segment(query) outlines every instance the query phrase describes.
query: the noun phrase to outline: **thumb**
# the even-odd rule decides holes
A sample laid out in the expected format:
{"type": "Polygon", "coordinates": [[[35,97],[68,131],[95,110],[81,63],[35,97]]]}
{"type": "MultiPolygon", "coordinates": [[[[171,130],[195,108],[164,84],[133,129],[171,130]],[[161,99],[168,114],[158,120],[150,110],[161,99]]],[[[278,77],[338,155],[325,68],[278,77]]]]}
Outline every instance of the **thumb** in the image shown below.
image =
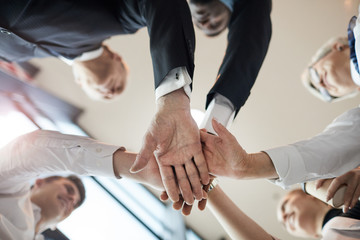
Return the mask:
{"type": "Polygon", "coordinates": [[[212,125],[215,131],[218,135],[220,138],[225,139],[223,138],[228,138],[230,134],[230,136],[232,136],[231,134],[223,125],[213,118],[212,121],[212,125]]]}
{"type": "Polygon", "coordinates": [[[324,183],[326,180],[329,180],[327,179],[320,179],[315,182],[315,186],[316,190],[320,188],[321,188],[321,187],[324,183]]]}
{"type": "Polygon", "coordinates": [[[137,156],[135,161],[130,169],[131,174],[132,173],[135,173],[145,168],[149,161],[153,156],[153,153],[156,147],[156,143],[155,142],[152,138],[151,136],[146,136],[145,141],[141,150],[137,156]]]}

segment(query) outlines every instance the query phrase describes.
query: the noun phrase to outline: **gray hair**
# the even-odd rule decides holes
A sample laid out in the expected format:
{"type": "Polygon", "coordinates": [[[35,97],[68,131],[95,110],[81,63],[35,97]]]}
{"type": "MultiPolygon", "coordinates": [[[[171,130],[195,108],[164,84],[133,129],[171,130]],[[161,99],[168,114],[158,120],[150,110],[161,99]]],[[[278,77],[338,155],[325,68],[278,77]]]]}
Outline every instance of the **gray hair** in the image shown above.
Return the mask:
{"type": "Polygon", "coordinates": [[[314,87],[311,82],[311,77],[309,69],[309,67],[314,65],[332,51],[332,46],[337,42],[347,46],[349,45],[347,37],[333,37],[323,44],[316,52],[312,57],[310,62],[307,67],[303,72],[301,76],[302,83],[303,83],[306,89],[310,91],[314,96],[324,101],[330,102],[334,102],[342,100],[356,95],[356,93],[351,93],[341,97],[332,98],[331,100],[325,100],[317,88],[314,87]]]}

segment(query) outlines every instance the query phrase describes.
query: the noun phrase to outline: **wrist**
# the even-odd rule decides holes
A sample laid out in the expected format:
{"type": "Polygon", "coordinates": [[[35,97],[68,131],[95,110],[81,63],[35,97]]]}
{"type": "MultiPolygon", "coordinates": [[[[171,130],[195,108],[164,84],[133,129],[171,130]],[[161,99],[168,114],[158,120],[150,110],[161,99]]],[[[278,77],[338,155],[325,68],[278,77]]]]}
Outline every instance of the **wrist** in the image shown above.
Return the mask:
{"type": "Polygon", "coordinates": [[[174,108],[179,109],[183,108],[184,110],[186,109],[190,109],[190,100],[186,94],[183,88],[174,91],[161,97],[157,100],[156,105],[158,109],[168,109],[173,110],[174,108]]]}
{"type": "Polygon", "coordinates": [[[271,179],[278,178],[278,175],[273,164],[271,159],[267,153],[263,152],[257,152],[259,153],[255,153],[249,154],[249,159],[248,163],[249,163],[247,170],[248,176],[248,178],[255,179],[264,178],[271,179]]]}

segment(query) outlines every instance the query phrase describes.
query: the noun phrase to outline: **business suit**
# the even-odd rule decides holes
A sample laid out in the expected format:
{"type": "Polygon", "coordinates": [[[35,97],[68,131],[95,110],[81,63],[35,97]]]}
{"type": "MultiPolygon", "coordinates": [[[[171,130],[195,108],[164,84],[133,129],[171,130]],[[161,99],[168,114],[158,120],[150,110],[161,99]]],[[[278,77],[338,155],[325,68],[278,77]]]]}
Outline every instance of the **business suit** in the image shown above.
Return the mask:
{"type": "Polygon", "coordinates": [[[219,70],[216,82],[210,91],[207,97],[207,107],[216,93],[221,94],[231,101],[234,106],[236,114],[245,103],[250,94],[250,90],[255,82],[257,76],[266,54],[272,33],[270,16],[271,8],[271,0],[219,0],[228,3],[224,5],[233,5],[233,10],[228,27],[228,44],[224,58],[219,70]]]}
{"type": "Polygon", "coordinates": [[[191,78],[194,68],[193,61],[195,42],[194,33],[191,21],[191,16],[185,0],[107,0],[103,1],[93,0],[83,1],[85,0],[72,1],[56,0],[52,1],[40,0],[21,0],[15,1],[7,0],[1,2],[0,15],[0,58],[7,61],[25,61],[34,57],[56,56],[60,55],[67,58],[74,58],[85,52],[99,48],[104,40],[114,35],[135,33],[138,29],[147,26],[150,38],[150,46],[155,78],[155,87],[157,87],[169,71],[180,66],[185,66],[191,78]]]}

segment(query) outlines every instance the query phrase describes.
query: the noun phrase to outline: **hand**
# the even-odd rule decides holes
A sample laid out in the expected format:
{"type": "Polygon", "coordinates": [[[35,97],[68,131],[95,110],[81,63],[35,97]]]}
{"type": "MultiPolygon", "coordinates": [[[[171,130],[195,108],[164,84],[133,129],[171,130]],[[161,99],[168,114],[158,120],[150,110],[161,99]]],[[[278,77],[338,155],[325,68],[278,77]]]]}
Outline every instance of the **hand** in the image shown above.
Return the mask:
{"type": "Polygon", "coordinates": [[[158,164],[165,189],[171,200],[175,202],[179,201],[179,194],[181,194],[187,203],[191,205],[194,200],[194,196],[198,200],[202,200],[202,184],[208,184],[209,178],[207,166],[202,152],[198,127],[192,118],[190,112],[189,100],[182,89],[180,89],[162,97],[158,101],[158,110],[144,138],[144,142],[141,150],[131,170],[134,172],[139,171],[145,167],[154,154],[158,164]]]}
{"type": "MultiPolygon", "coordinates": [[[[186,202],[185,203],[183,198],[180,194],[179,199],[179,201],[173,203],[173,207],[175,210],[179,210],[182,209],[182,214],[186,216],[190,215],[193,205],[188,205],[186,202]]],[[[201,212],[202,211],[205,209],[207,201],[207,192],[210,186],[210,182],[208,185],[204,185],[203,188],[203,199],[198,202],[198,208],[201,212]]],[[[163,191],[160,196],[160,200],[165,201],[169,198],[166,192],[167,191],[163,191]]]]}
{"type": "Polygon", "coordinates": [[[141,171],[137,173],[139,176],[138,182],[149,186],[155,189],[164,191],[162,190],[166,189],[164,188],[159,169],[159,167],[154,156],[152,157],[151,157],[148,163],[145,168],[141,171]]]}
{"type": "Polygon", "coordinates": [[[238,178],[239,174],[237,170],[245,170],[247,163],[248,155],[245,150],[241,147],[234,136],[223,126],[215,120],[213,118],[212,123],[213,127],[218,136],[206,133],[206,130],[201,130],[200,134],[203,145],[203,150],[205,158],[207,162],[210,173],[217,176],[222,176],[234,178],[238,178]]]}
{"type": "MultiPolygon", "coordinates": [[[[333,198],[338,189],[342,186],[344,185],[348,186],[344,196],[344,207],[342,211],[347,212],[349,208],[353,208],[356,204],[360,196],[360,168],[358,167],[338,177],[334,178],[329,187],[327,191],[327,197],[326,201],[328,201],[333,198]]],[[[317,189],[320,188],[326,179],[322,179],[317,181],[316,186],[317,189]]]]}

